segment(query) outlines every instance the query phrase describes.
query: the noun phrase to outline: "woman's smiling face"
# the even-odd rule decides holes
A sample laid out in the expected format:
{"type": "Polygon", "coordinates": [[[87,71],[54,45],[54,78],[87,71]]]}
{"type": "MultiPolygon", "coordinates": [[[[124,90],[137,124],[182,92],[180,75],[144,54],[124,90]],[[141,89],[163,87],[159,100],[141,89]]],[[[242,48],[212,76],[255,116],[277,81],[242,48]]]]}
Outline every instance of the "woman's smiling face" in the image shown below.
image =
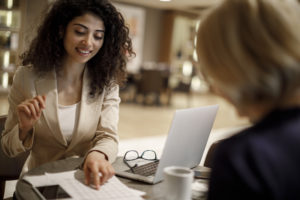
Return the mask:
{"type": "Polygon", "coordinates": [[[66,59],[71,62],[83,64],[89,61],[92,57],[96,55],[102,46],[104,41],[104,35],[105,31],[104,22],[100,18],[95,15],[91,13],[87,13],[81,16],[76,17],[67,25],[64,36],[64,46],[66,53],[66,59]]]}

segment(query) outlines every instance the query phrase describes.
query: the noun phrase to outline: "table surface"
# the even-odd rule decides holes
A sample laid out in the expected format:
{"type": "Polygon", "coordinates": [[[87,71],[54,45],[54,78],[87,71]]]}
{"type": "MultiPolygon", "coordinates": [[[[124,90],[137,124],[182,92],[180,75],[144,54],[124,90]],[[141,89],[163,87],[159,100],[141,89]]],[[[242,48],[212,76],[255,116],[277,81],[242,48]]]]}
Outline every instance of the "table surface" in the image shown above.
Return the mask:
{"type": "MultiPolygon", "coordinates": [[[[82,162],[84,158],[68,158],[66,159],[48,163],[40,166],[29,171],[26,175],[44,175],[45,172],[54,173],[73,170],[77,168],[82,162]]],[[[129,187],[135,189],[145,192],[147,194],[142,198],[149,200],[158,200],[164,198],[164,184],[161,182],[154,185],[149,184],[137,181],[124,178],[118,177],[120,181],[129,187]]],[[[33,190],[31,185],[27,182],[21,179],[17,183],[16,188],[16,192],[15,192],[17,199],[22,200],[38,200],[40,199],[33,190]]],[[[121,162],[116,162],[112,165],[115,166],[121,162]]]]}
{"type": "MultiPolygon", "coordinates": [[[[53,172],[51,173],[73,170],[81,164],[83,159],[81,158],[68,158],[68,159],[56,161],[42,165],[41,166],[31,170],[26,174],[31,175],[42,175],[46,172],[53,172]]],[[[123,178],[119,177],[118,177],[124,184],[131,188],[138,189],[136,190],[144,191],[147,195],[143,196],[145,199],[154,200],[162,199],[163,197],[163,184],[160,183],[153,185],[123,178]]],[[[20,179],[17,183],[16,188],[16,197],[21,200],[24,199],[38,200],[40,199],[32,189],[32,186],[24,180],[20,179]]]]}

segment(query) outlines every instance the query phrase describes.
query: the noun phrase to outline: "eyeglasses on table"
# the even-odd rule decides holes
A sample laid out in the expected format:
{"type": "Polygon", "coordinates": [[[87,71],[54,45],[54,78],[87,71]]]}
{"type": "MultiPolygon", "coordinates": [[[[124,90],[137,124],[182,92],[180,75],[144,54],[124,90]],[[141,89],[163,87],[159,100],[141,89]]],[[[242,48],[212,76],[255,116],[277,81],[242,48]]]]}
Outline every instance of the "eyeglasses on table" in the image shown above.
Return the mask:
{"type": "Polygon", "coordinates": [[[136,163],[132,166],[133,165],[129,164],[129,161],[132,161],[140,159],[152,161],[154,161],[158,160],[157,157],[156,152],[152,150],[147,150],[143,151],[141,155],[139,155],[138,151],[134,150],[129,150],[124,154],[123,161],[129,168],[134,174],[134,168],[138,166],[138,164],[136,163]]]}

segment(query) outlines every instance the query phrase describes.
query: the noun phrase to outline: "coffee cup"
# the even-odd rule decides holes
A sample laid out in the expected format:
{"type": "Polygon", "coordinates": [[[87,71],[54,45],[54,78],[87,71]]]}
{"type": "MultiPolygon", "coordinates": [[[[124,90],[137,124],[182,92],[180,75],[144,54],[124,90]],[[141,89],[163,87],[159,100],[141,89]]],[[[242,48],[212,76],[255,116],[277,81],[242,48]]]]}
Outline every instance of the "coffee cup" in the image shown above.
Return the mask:
{"type": "Polygon", "coordinates": [[[164,200],[191,200],[191,196],[192,192],[191,187],[193,180],[193,176],[194,174],[192,170],[188,168],[184,167],[174,166],[171,166],[164,168],[164,180],[165,196],[164,200]]]}

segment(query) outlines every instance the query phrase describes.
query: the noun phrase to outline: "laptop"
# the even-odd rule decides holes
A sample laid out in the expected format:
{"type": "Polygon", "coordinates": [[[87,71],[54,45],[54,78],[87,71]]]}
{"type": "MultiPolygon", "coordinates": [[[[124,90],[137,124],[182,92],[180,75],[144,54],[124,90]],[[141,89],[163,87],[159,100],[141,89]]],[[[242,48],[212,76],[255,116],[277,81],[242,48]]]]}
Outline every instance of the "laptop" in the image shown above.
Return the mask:
{"type": "Polygon", "coordinates": [[[161,157],[159,161],[152,161],[143,165],[137,166],[133,173],[123,162],[122,158],[119,158],[114,166],[117,176],[123,177],[148,183],[153,184],[157,183],[163,180],[163,169],[168,166],[179,166],[193,168],[199,165],[211,130],[215,119],[218,108],[218,105],[213,105],[202,107],[185,109],[177,110],[174,115],[168,135],[161,157]],[[151,168],[153,173],[145,171],[151,168]],[[152,170],[154,166],[155,170],[152,170]]]}

